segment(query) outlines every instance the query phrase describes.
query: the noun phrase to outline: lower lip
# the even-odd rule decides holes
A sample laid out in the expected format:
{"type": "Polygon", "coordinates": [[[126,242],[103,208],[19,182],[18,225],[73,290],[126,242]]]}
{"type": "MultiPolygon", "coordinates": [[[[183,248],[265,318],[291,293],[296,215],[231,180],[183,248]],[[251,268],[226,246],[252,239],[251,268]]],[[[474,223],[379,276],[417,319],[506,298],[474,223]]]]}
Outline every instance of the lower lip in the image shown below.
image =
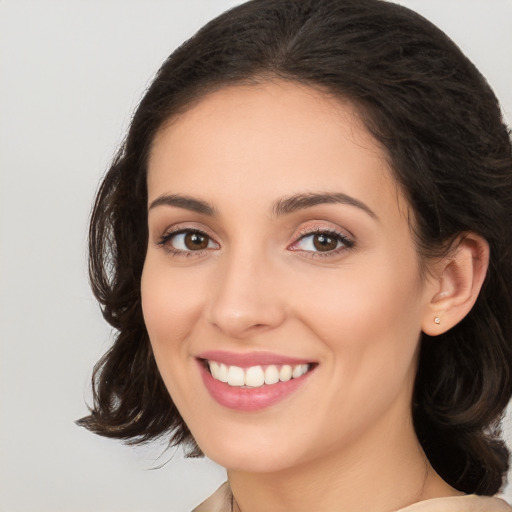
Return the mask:
{"type": "Polygon", "coordinates": [[[312,370],[300,377],[270,385],[265,385],[255,388],[246,388],[231,386],[213,378],[209,371],[205,367],[203,361],[199,361],[200,372],[204,383],[212,398],[221,405],[228,408],[241,411],[258,411],[269,407],[283,400],[298,390],[307,380],[312,370]]]}

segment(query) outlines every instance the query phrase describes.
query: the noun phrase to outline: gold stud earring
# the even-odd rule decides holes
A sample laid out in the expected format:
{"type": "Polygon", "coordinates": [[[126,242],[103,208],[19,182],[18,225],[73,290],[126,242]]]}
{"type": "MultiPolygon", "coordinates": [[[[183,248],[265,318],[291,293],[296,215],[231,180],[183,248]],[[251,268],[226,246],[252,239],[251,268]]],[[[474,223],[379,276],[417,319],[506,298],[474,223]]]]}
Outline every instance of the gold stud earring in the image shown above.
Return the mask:
{"type": "Polygon", "coordinates": [[[441,322],[440,317],[435,316],[437,317],[434,318],[434,322],[439,325],[441,322]]]}

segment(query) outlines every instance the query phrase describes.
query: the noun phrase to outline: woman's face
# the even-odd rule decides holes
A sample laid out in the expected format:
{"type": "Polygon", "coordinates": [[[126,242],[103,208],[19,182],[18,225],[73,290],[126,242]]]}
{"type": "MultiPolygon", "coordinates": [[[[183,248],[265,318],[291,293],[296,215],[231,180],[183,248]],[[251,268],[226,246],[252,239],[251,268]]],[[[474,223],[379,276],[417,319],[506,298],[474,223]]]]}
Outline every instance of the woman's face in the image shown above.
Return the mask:
{"type": "Polygon", "coordinates": [[[149,240],[142,280],[143,313],[159,370],[176,406],[205,454],[227,468],[249,471],[274,471],[314,461],[316,457],[343,453],[355,446],[376,444],[379,433],[399,432],[410,425],[410,406],[419,336],[431,297],[430,285],[420,277],[419,261],[409,229],[407,204],[393,179],[383,151],[360,122],[352,106],[310,88],[292,83],[277,83],[228,87],[211,94],[159,132],[151,152],[148,177],[149,240]]]}

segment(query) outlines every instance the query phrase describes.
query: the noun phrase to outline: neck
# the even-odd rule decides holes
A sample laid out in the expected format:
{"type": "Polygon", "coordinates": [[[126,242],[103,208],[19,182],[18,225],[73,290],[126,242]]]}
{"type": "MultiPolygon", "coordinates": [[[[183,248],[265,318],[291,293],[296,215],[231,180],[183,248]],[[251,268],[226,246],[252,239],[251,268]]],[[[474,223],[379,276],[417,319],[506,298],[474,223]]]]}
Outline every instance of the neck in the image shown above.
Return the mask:
{"type": "Polygon", "coordinates": [[[254,512],[264,510],[268,512],[283,512],[291,510],[298,512],[315,510],[319,512],[336,510],[342,512],[380,512],[398,510],[411,504],[428,499],[460,494],[441,479],[430,465],[416,437],[411,418],[399,429],[390,429],[381,424],[368,433],[363,441],[330,452],[291,468],[267,473],[255,473],[227,471],[234,498],[233,510],[239,512],[254,512]]]}

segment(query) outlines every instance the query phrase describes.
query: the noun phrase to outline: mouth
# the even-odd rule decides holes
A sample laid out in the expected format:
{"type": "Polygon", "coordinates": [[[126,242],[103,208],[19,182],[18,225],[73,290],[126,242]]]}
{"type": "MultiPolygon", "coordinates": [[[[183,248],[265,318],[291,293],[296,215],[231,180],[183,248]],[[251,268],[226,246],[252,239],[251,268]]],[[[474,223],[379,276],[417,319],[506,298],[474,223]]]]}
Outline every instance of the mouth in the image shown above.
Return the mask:
{"type": "Polygon", "coordinates": [[[212,351],[200,355],[197,360],[204,385],[213,399],[222,406],[243,412],[263,410],[280,402],[286,398],[297,393],[310,379],[319,363],[267,353],[236,354],[219,351],[212,351]]]}
{"type": "Polygon", "coordinates": [[[313,369],[313,363],[305,363],[293,365],[288,364],[276,365],[257,365],[246,368],[234,365],[228,365],[212,360],[203,360],[204,365],[214,380],[227,384],[232,387],[247,388],[258,388],[264,386],[271,386],[283,382],[287,382],[293,379],[298,379],[313,369]]]}

